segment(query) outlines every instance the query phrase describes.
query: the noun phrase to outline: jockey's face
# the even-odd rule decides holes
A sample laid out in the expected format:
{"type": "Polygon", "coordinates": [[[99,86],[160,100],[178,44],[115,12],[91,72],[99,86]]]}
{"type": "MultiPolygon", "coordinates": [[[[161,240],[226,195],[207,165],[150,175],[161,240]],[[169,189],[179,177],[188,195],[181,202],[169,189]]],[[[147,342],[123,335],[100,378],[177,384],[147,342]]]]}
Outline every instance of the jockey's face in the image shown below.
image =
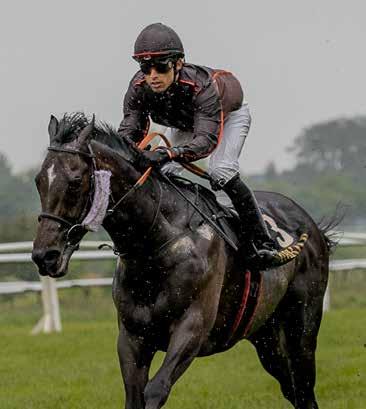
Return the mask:
{"type": "MultiPolygon", "coordinates": [[[[172,63],[170,68],[167,72],[163,73],[164,72],[159,72],[158,67],[152,65],[149,72],[145,74],[146,83],[149,85],[153,92],[160,93],[166,91],[175,80],[174,75],[174,69],[172,63]]],[[[178,60],[176,64],[176,70],[179,71],[182,67],[183,63],[182,60],[178,60]]]]}

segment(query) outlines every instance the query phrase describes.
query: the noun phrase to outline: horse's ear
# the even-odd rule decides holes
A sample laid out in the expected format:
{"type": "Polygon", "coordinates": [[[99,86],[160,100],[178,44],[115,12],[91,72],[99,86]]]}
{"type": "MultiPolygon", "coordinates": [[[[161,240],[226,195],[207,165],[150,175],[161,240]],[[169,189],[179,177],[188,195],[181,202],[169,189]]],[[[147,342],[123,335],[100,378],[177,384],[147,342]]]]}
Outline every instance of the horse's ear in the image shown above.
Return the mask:
{"type": "Polygon", "coordinates": [[[79,146],[81,146],[87,142],[88,142],[92,135],[94,129],[95,121],[95,116],[93,113],[92,121],[87,126],[83,128],[78,137],[78,138],[77,142],[79,146]]]}
{"type": "Polygon", "coordinates": [[[57,119],[54,115],[51,115],[50,120],[48,127],[48,131],[50,139],[50,142],[52,142],[57,134],[59,127],[59,123],[57,119]]]}

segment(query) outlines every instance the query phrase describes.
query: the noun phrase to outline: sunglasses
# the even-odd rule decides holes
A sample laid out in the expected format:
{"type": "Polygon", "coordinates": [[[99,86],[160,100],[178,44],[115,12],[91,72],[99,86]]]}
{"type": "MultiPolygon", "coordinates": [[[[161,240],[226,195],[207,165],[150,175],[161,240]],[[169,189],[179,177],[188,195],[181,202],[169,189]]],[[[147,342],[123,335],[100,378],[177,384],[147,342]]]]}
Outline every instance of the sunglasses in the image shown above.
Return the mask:
{"type": "Polygon", "coordinates": [[[162,61],[156,60],[151,60],[147,61],[141,61],[140,64],[140,68],[142,72],[146,75],[150,74],[153,67],[159,74],[165,74],[169,72],[173,66],[173,62],[170,60],[160,60],[162,61]]]}

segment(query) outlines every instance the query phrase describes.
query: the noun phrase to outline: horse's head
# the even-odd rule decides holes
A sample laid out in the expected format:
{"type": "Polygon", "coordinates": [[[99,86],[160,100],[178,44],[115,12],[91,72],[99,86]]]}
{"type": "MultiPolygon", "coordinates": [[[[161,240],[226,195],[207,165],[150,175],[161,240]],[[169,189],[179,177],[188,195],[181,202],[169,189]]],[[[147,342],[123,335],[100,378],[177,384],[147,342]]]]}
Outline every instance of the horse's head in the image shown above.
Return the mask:
{"type": "Polygon", "coordinates": [[[89,143],[94,127],[94,117],[90,124],[84,115],[77,114],[71,117],[66,116],[59,122],[55,117],[51,116],[49,127],[50,144],[49,151],[35,180],[40,197],[42,209],[39,219],[39,223],[32,254],[33,261],[37,264],[40,274],[55,277],[60,277],[66,274],[70,258],[86,231],[80,224],[90,206],[90,197],[92,189],[93,171],[93,157],[88,149],[89,143]]]}

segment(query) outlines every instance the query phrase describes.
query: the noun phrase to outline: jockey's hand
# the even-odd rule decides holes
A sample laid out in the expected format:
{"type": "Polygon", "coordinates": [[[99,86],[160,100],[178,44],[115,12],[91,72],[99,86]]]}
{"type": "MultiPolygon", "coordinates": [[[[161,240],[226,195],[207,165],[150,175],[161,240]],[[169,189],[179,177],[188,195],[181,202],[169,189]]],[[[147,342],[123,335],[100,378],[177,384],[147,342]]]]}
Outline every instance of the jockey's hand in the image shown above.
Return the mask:
{"type": "Polygon", "coordinates": [[[154,151],[147,151],[145,150],[140,153],[140,157],[138,161],[138,166],[140,169],[144,169],[144,170],[150,167],[159,168],[171,160],[171,156],[168,152],[167,149],[158,149],[154,151]]]}

